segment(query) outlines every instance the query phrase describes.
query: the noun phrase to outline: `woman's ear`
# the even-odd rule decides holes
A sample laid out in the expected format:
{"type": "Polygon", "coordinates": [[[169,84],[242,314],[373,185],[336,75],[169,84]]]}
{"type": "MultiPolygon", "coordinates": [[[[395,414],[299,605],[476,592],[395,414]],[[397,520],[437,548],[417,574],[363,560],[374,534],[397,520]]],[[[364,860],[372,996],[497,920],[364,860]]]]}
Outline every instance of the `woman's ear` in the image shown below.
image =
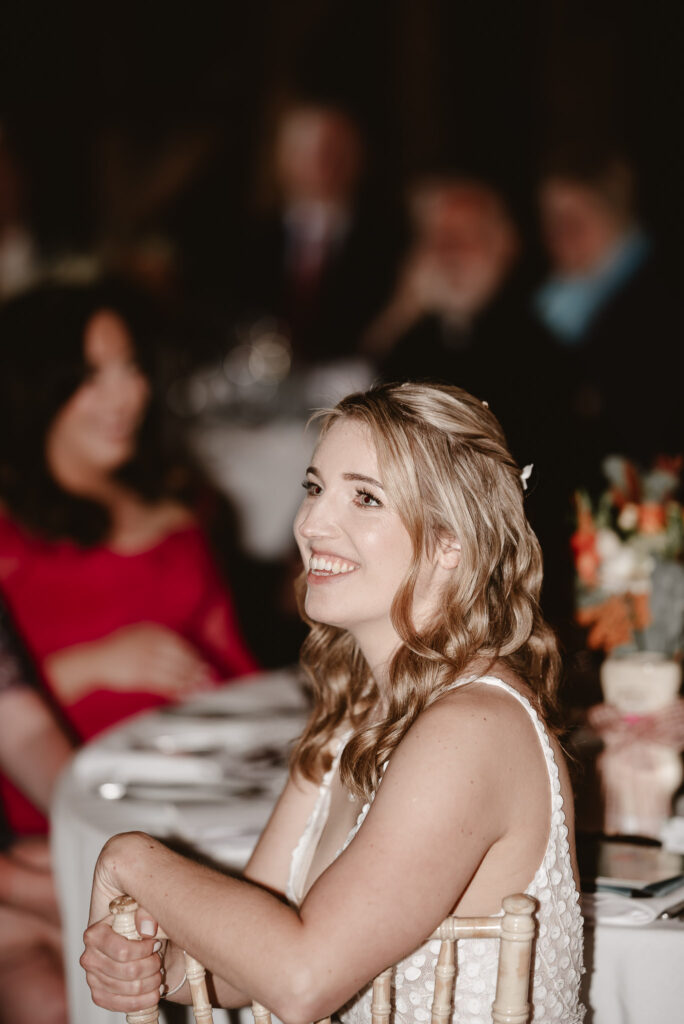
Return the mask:
{"type": "Polygon", "coordinates": [[[444,569],[451,570],[455,569],[459,565],[461,554],[461,545],[457,538],[452,535],[445,534],[440,539],[437,546],[437,561],[444,569]]]}

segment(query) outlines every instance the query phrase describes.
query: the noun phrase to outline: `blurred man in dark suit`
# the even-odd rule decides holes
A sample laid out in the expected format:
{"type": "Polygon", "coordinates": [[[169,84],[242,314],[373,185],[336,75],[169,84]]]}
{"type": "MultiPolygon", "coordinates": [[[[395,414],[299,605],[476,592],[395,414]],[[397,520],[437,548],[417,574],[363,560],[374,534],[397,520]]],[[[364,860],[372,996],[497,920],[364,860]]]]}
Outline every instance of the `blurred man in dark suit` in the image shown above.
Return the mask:
{"type": "Polygon", "coordinates": [[[414,239],[390,302],[371,326],[365,337],[366,351],[375,359],[381,374],[386,380],[429,379],[455,384],[486,400],[502,423],[514,453],[523,461],[529,458],[530,439],[535,434],[534,411],[526,399],[534,376],[539,372],[540,328],[529,312],[529,291],[524,280],[519,232],[500,194],[488,184],[477,180],[450,178],[425,180],[414,187],[410,199],[414,239]]]}
{"type": "Polygon", "coordinates": [[[329,106],[304,105],[293,107],[279,122],[275,147],[274,167],[278,200],[276,207],[252,228],[247,241],[238,293],[238,320],[249,323],[265,317],[274,317],[283,333],[289,337],[296,363],[322,362],[355,353],[359,334],[379,308],[392,284],[401,241],[401,223],[378,203],[366,203],[361,191],[364,151],[358,127],[346,112],[329,106]]]}

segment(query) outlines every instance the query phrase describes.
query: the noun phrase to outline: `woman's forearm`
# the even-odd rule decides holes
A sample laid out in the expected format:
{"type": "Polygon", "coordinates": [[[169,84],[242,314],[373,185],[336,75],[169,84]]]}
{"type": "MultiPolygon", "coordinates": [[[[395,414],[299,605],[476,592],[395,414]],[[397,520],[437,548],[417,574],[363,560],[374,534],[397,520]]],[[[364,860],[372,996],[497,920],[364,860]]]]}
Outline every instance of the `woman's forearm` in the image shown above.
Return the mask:
{"type": "Polygon", "coordinates": [[[58,920],[57,904],[53,877],[50,872],[35,870],[7,855],[2,854],[0,858],[0,902],[20,910],[25,911],[54,922],[58,920]]]}
{"type": "MultiPolygon", "coordinates": [[[[254,998],[270,1008],[283,1020],[309,1019],[311,954],[298,913],[271,893],[250,882],[228,877],[176,854],[156,840],[141,833],[129,833],[110,840],[102,854],[96,877],[91,922],[106,916],[109,899],[119,892],[128,892],[156,921],[173,942],[199,960],[212,973],[219,1004],[242,1005],[254,998]]],[[[178,991],[177,1000],[187,1001],[187,991],[178,991]]],[[[171,987],[180,979],[168,978],[171,987]]]]}
{"type": "Polygon", "coordinates": [[[11,779],[41,810],[47,812],[59,774],[74,753],[70,741],[53,715],[51,710],[39,694],[27,686],[4,692],[0,717],[0,766],[11,779]]]}
{"type": "MultiPolygon", "coordinates": [[[[186,979],[186,965],[182,948],[169,941],[163,959],[165,988],[173,993],[163,997],[169,1001],[183,1005],[189,1005],[191,1001],[191,994],[189,984],[186,979]]],[[[213,1004],[222,1007],[232,1009],[246,1006],[251,1003],[250,997],[233,986],[217,975],[208,972],[207,981],[210,998],[213,1004]]]]}
{"type": "Polygon", "coordinates": [[[91,688],[94,679],[98,679],[102,671],[101,642],[76,644],[56,652],[45,659],[45,671],[53,687],[63,702],[70,703],[78,699],[91,688]]]}

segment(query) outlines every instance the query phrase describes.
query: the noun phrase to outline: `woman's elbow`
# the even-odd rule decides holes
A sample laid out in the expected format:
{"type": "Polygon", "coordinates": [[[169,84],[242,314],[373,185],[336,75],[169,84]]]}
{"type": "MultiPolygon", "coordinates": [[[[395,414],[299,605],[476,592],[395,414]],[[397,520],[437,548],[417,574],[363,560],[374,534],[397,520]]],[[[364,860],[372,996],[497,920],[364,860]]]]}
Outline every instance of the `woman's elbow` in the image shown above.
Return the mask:
{"type": "Polygon", "coordinates": [[[344,1000],[336,998],[334,987],[328,983],[332,979],[322,976],[320,971],[315,971],[307,964],[290,973],[288,980],[273,1000],[273,1006],[268,1008],[285,1024],[310,1024],[326,1017],[338,1009],[344,1000]]]}

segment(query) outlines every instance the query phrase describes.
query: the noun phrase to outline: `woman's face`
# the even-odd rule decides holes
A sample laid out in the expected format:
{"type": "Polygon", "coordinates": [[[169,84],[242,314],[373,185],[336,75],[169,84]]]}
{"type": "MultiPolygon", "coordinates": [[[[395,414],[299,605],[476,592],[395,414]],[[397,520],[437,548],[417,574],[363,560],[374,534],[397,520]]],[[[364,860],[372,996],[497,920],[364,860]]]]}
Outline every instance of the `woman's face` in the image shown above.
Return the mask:
{"type": "MultiPolygon", "coordinates": [[[[353,419],[340,419],[333,424],[317,447],[304,482],[307,492],[295,520],[295,534],[307,575],[305,610],[312,620],[349,630],[363,648],[373,647],[378,658],[386,658],[397,644],[397,636],[389,618],[392,602],[411,564],[413,552],[411,538],[396,509],[392,507],[383,487],[374,444],[366,427],[353,419]]],[[[433,608],[438,590],[433,585],[436,566],[426,559],[416,587],[414,617],[419,620],[433,608]]]]}
{"type": "Polygon", "coordinates": [[[85,380],[58,413],[48,431],[47,444],[47,460],[54,472],[56,465],[81,473],[113,472],[131,458],[135,450],[137,433],[149,398],[149,383],[136,362],[132,338],[124,321],[113,311],[102,310],[95,313],[86,326],[84,338],[84,354],[88,372],[85,380]]]}
{"type": "Polygon", "coordinates": [[[618,219],[596,193],[587,187],[560,179],[551,179],[542,186],[540,199],[542,226],[547,247],[555,270],[568,274],[579,274],[589,272],[599,265],[615,243],[622,229],[618,219]]]}

